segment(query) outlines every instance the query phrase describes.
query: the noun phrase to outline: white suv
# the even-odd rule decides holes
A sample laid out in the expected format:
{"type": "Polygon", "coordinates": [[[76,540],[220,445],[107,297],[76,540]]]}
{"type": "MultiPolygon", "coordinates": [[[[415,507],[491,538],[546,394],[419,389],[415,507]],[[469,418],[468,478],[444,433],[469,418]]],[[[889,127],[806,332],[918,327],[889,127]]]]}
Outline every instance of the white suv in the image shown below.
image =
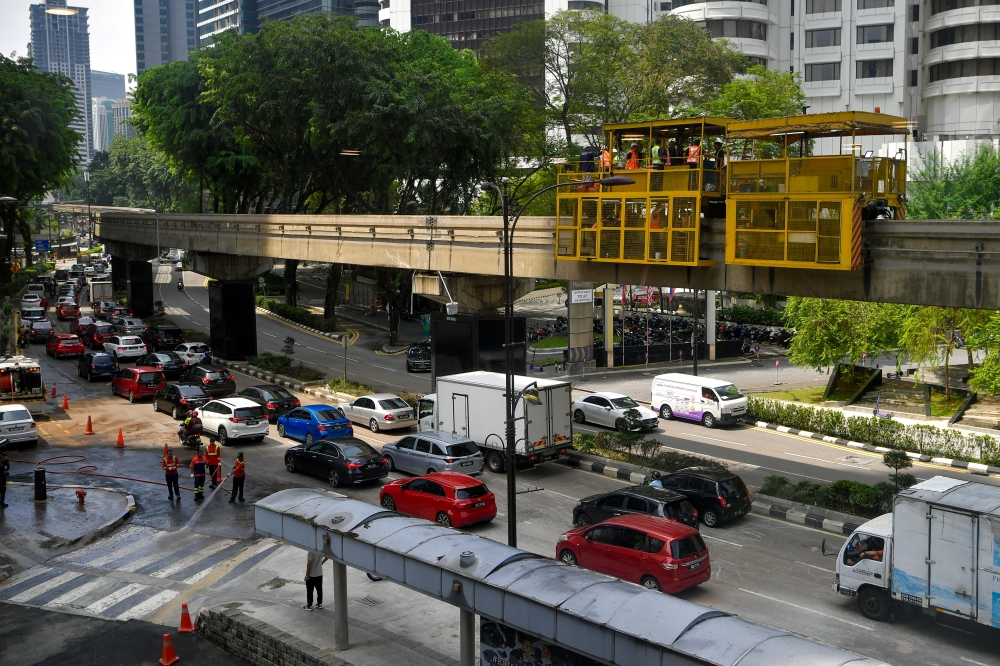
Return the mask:
{"type": "Polygon", "coordinates": [[[266,409],[258,403],[245,398],[234,397],[212,400],[204,405],[199,411],[205,433],[215,434],[222,445],[227,445],[231,440],[248,439],[258,442],[270,433],[266,409]]]}

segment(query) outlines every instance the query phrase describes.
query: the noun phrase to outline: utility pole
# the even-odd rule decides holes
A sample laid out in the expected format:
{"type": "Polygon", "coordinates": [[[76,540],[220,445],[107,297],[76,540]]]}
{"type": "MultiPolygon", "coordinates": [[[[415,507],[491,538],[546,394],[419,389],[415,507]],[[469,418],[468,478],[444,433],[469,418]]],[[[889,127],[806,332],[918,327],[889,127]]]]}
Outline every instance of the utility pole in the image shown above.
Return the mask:
{"type": "Polygon", "coordinates": [[[93,244],[94,237],[93,234],[93,219],[91,213],[90,181],[91,179],[89,170],[84,171],[84,178],[86,183],[87,195],[88,219],[88,224],[90,235],[91,247],[93,244]]]}

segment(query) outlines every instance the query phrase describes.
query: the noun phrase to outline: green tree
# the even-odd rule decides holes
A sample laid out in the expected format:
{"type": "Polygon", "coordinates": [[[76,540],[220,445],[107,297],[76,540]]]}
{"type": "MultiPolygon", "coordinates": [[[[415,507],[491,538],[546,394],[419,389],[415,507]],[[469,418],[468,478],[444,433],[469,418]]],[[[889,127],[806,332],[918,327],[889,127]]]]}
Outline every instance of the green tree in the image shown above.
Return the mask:
{"type": "MultiPolygon", "coordinates": [[[[893,470],[892,478],[897,492],[901,489],[900,481],[901,483],[900,471],[913,467],[913,460],[907,455],[905,451],[897,450],[892,450],[887,452],[883,456],[883,464],[893,470]]],[[[902,475],[905,477],[909,475],[902,475]]]]}
{"type": "Polygon", "coordinates": [[[910,360],[920,363],[929,363],[933,368],[943,361],[945,376],[945,388],[946,400],[950,398],[950,359],[960,343],[963,329],[972,333],[972,337],[976,337],[976,331],[982,327],[983,316],[979,311],[956,308],[945,308],[931,306],[914,308],[904,322],[901,332],[900,346],[908,353],[910,360]]]}
{"type": "Polygon", "coordinates": [[[969,353],[971,370],[971,350],[980,348],[986,351],[982,361],[972,372],[972,377],[969,383],[978,392],[983,394],[994,395],[1000,394],[1000,313],[988,311],[972,311],[970,318],[975,318],[975,324],[966,326],[967,330],[963,332],[965,345],[969,353]]]}
{"type": "Polygon", "coordinates": [[[976,148],[948,163],[938,152],[927,152],[920,155],[923,165],[913,172],[907,190],[907,216],[914,219],[1000,219],[1000,150],[991,144],[979,144],[976,148]]]}

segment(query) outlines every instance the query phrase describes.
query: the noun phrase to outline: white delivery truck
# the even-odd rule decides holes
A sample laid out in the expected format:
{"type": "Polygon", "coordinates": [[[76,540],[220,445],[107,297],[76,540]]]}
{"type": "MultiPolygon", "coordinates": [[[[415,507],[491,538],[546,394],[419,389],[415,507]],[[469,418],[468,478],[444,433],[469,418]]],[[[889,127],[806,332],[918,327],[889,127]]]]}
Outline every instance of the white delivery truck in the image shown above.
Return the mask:
{"type": "MultiPolygon", "coordinates": [[[[505,470],[506,377],[501,373],[477,371],[437,378],[436,392],[420,399],[418,407],[418,430],[447,432],[469,437],[484,449],[486,467],[497,474],[505,470]]],[[[518,468],[531,466],[556,458],[572,445],[571,386],[569,382],[514,376],[515,391],[521,391],[534,382],[540,400],[538,404],[520,399],[515,410],[516,463],[518,468]]]]}
{"type": "Polygon", "coordinates": [[[96,303],[102,301],[114,301],[113,284],[111,281],[94,281],[90,283],[90,298],[92,303],[96,303]]]}
{"type": "Polygon", "coordinates": [[[748,400],[732,382],[707,377],[675,373],[657,375],[653,380],[651,390],[651,409],[659,412],[660,418],[669,419],[675,417],[699,422],[711,429],[719,424],[731,424],[747,413],[748,400]]]}
{"type": "Polygon", "coordinates": [[[871,520],[857,528],[838,553],[834,591],[857,599],[862,613],[871,620],[882,621],[890,619],[899,604],[919,608],[946,624],[957,618],[1000,629],[1000,487],[946,477],[937,476],[897,493],[892,512],[871,520]]]}

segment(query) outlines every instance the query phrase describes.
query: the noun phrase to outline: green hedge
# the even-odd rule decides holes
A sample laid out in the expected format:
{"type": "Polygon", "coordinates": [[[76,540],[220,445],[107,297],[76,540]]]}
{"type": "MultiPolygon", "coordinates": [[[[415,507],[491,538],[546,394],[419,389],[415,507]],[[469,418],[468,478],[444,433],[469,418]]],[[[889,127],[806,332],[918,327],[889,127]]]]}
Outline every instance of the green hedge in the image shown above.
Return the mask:
{"type": "Polygon", "coordinates": [[[642,434],[614,432],[602,432],[595,434],[573,433],[573,448],[578,451],[630,463],[639,466],[646,467],[667,473],[671,473],[683,468],[695,466],[706,466],[727,471],[727,466],[719,461],[673,450],[663,450],[659,441],[644,438],[642,434]]]}
{"type": "Polygon", "coordinates": [[[282,355],[276,355],[266,352],[259,356],[247,357],[246,363],[263,370],[303,381],[318,381],[325,378],[325,373],[311,368],[307,368],[301,363],[297,366],[293,365],[293,361],[290,357],[282,355]]]}
{"type": "Polygon", "coordinates": [[[721,308],[717,310],[716,321],[727,321],[742,324],[776,326],[784,325],[781,311],[770,308],[764,308],[760,309],[742,305],[738,305],[727,308],[721,308]]]}
{"type": "Polygon", "coordinates": [[[828,509],[866,518],[873,518],[892,511],[893,498],[896,492],[895,486],[887,482],[880,482],[873,485],[847,480],[840,480],[827,484],[820,484],[805,480],[795,484],[783,476],[771,475],[766,477],[760,490],[761,494],[828,509]]]}
{"type": "Polygon", "coordinates": [[[988,435],[966,434],[954,429],[944,429],[929,425],[906,425],[894,420],[862,416],[847,416],[841,411],[787,403],[749,396],[748,415],[751,419],[872,445],[920,453],[932,456],[1000,466],[1000,451],[997,440],[988,435]]]}
{"type": "Polygon", "coordinates": [[[333,332],[337,330],[336,320],[324,318],[300,307],[292,306],[277,300],[261,296],[256,296],[256,305],[299,324],[325,332],[333,332]]]}

